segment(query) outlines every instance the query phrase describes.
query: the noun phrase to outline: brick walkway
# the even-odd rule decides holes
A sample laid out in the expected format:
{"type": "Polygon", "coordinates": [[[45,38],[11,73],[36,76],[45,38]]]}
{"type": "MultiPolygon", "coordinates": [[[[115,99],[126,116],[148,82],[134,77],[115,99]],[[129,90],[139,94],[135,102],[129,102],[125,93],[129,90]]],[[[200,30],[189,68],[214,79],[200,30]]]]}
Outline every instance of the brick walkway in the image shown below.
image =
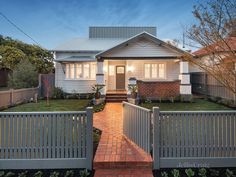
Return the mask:
{"type": "Polygon", "coordinates": [[[94,114],[94,126],[102,131],[101,139],[100,140],[94,160],[93,165],[95,170],[95,177],[110,177],[117,176],[121,177],[123,176],[127,177],[131,176],[144,177],[153,177],[152,172],[152,160],[151,156],[144,151],[129,140],[124,137],[122,133],[122,103],[107,103],[105,109],[101,112],[94,114]]]}

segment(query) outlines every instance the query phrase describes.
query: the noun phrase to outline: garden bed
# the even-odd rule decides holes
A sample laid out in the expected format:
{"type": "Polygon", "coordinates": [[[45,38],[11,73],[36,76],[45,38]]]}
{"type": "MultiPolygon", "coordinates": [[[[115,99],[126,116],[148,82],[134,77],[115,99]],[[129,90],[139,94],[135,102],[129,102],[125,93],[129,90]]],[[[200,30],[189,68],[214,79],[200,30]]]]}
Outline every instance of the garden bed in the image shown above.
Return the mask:
{"type": "Polygon", "coordinates": [[[154,170],[153,173],[154,177],[236,177],[236,168],[182,168],[180,169],[168,169],[154,170]]]}

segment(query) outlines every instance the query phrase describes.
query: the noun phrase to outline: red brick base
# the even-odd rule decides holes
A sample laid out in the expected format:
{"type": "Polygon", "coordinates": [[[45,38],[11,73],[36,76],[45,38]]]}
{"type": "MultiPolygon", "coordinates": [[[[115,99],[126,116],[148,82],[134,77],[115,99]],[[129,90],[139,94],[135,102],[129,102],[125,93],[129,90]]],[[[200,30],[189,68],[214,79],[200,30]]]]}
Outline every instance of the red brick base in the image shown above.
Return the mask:
{"type": "Polygon", "coordinates": [[[174,81],[157,81],[151,82],[139,81],[137,82],[138,88],[138,92],[140,97],[151,98],[155,99],[162,98],[167,98],[179,96],[180,92],[180,81],[178,80],[174,81]]]}

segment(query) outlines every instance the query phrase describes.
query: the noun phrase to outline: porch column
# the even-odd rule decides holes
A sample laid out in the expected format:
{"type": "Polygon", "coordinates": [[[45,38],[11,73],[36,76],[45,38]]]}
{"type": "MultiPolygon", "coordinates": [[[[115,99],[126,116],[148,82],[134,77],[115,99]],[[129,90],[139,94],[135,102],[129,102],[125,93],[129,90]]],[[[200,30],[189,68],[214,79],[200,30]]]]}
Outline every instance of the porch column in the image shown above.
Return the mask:
{"type": "Polygon", "coordinates": [[[190,77],[189,70],[189,63],[186,61],[180,61],[180,71],[179,78],[181,82],[180,85],[180,94],[182,99],[187,101],[191,99],[192,92],[191,91],[190,77]]]}
{"type": "MultiPolygon", "coordinates": [[[[96,80],[96,84],[99,85],[105,85],[105,82],[104,69],[103,70],[104,65],[103,61],[98,61],[97,64],[97,69],[96,80]]],[[[104,95],[105,95],[105,89],[106,91],[105,87],[101,90],[101,94],[104,95]]]]}

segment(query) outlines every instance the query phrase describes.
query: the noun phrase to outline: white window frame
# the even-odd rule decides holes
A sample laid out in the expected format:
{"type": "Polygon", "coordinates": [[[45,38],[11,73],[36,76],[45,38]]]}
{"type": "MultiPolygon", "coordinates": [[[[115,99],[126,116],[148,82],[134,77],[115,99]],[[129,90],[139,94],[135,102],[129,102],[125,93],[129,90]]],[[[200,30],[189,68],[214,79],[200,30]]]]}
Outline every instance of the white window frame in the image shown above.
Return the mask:
{"type": "Polygon", "coordinates": [[[96,80],[97,67],[97,63],[93,62],[77,62],[73,63],[66,63],[65,66],[66,64],[65,75],[65,80],[96,80]],[[84,73],[84,65],[88,65],[87,64],[89,65],[89,77],[87,78],[85,78],[84,73]],[[78,77],[78,67],[80,64],[81,73],[81,77],[78,77]],[[71,68],[74,67],[74,74],[71,74],[71,68]],[[93,68],[96,70],[94,72],[90,70],[93,68]],[[91,66],[94,65],[94,67],[91,66]],[[71,76],[73,75],[74,77],[71,76]],[[93,77],[92,75],[93,73],[93,77]]]}
{"type": "Polygon", "coordinates": [[[157,62],[153,63],[151,62],[149,63],[144,63],[144,79],[152,80],[159,79],[157,80],[162,80],[166,79],[166,71],[167,73],[166,68],[166,63],[164,62],[157,62]],[[162,64],[164,65],[164,77],[160,77],[159,72],[159,65],[162,64]],[[146,67],[145,67],[147,64],[151,66],[150,67],[149,75],[150,76],[146,77],[146,72],[145,74],[146,70],[145,72],[146,67]],[[157,65],[157,68],[156,73],[157,71],[156,76],[157,77],[153,77],[153,72],[152,74],[153,70],[153,65],[157,65]]]}

